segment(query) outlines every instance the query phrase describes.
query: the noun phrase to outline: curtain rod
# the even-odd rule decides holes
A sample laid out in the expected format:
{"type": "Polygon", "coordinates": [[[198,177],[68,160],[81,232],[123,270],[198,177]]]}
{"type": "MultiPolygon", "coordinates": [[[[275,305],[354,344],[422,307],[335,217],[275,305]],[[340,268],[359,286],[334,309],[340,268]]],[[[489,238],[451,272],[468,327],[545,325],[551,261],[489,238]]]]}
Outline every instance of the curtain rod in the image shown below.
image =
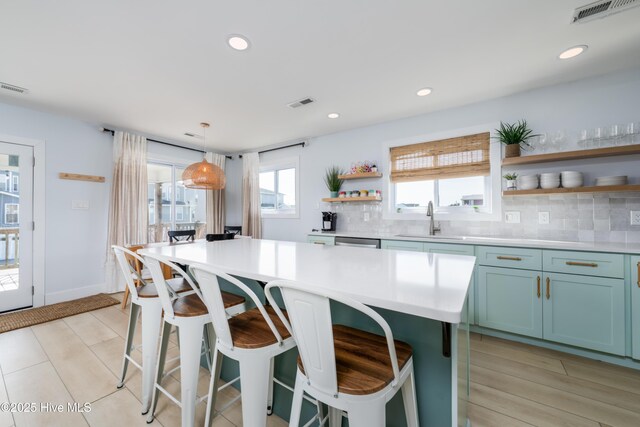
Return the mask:
{"type": "MultiPolygon", "coordinates": [[[[258,154],[262,154],[268,152],[284,149],[297,146],[302,146],[303,148],[306,146],[306,142],[302,141],[304,142],[301,142],[284,146],[260,151],[259,150],[258,154]]],[[[239,155],[239,158],[242,158],[242,155],[239,155]]]]}
{"type": "MultiPolygon", "coordinates": [[[[205,154],[205,151],[198,149],[187,147],[186,147],[171,143],[157,140],[149,138],[147,138],[147,141],[149,141],[157,143],[187,150],[194,151],[205,154]]],[[[112,134],[112,136],[115,132],[116,131],[110,129],[104,128],[99,128],[104,132],[108,132],[112,134]]],[[[228,159],[233,159],[233,157],[228,155],[224,155],[228,159]]]]}

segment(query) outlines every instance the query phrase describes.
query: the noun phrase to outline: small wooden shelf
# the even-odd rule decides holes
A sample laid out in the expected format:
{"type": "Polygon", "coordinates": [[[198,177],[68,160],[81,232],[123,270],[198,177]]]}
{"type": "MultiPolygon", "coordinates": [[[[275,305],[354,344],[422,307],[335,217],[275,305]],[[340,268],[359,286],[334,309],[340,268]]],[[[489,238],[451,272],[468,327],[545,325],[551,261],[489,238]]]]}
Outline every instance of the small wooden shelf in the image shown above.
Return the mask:
{"type": "Polygon", "coordinates": [[[332,198],[323,198],[322,201],[325,202],[332,202],[330,203],[339,202],[352,202],[375,201],[381,201],[382,199],[381,197],[371,196],[367,196],[365,197],[354,197],[332,198]]]}
{"type": "Polygon", "coordinates": [[[530,190],[507,190],[502,192],[503,197],[508,196],[518,196],[535,195],[556,194],[585,193],[610,192],[621,192],[640,191],[640,185],[624,185],[602,186],[579,187],[575,188],[536,189],[530,190]]]}
{"type": "Polygon", "coordinates": [[[378,172],[368,172],[364,173],[355,173],[351,174],[339,175],[339,179],[348,180],[357,179],[374,178],[378,178],[382,177],[382,173],[378,172]]]}
{"type": "Polygon", "coordinates": [[[612,147],[584,150],[562,152],[534,155],[508,158],[504,158],[502,162],[502,166],[512,166],[532,164],[551,162],[573,160],[607,157],[623,155],[640,154],[640,144],[626,146],[612,147]]]}

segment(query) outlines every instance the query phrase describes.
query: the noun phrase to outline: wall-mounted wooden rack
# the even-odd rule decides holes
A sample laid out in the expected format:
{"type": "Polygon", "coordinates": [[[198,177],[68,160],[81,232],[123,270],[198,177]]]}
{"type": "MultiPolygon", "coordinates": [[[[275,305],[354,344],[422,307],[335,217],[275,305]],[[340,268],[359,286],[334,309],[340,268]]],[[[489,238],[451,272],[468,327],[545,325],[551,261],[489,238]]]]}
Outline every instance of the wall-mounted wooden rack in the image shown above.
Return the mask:
{"type": "Polygon", "coordinates": [[[640,185],[623,185],[601,186],[580,187],[574,188],[537,189],[529,190],[507,190],[502,192],[503,197],[512,196],[544,195],[551,194],[591,193],[606,192],[625,192],[636,191],[640,192],[640,185]]]}
{"type": "Polygon", "coordinates": [[[365,197],[354,197],[332,198],[323,198],[322,201],[325,202],[335,203],[336,202],[352,202],[381,201],[382,199],[381,197],[371,196],[367,196],[365,197]]]}
{"type": "Polygon", "coordinates": [[[86,175],[70,173],[59,173],[59,179],[73,180],[93,182],[101,183],[105,183],[105,177],[101,176],[86,175]]]}
{"type": "Polygon", "coordinates": [[[347,180],[358,179],[373,178],[377,178],[382,177],[382,173],[378,172],[366,172],[364,173],[358,173],[339,175],[339,179],[347,180]]]}
{"type": "Polygon", "coordinates": [[[513,166],[561,161],[587,159],[625,155],[640,154],[640,144],[626,146],[612,147],[584,150],[561,152],[517,157],[504,158],[502,162],[502,166],[513,166]]]}

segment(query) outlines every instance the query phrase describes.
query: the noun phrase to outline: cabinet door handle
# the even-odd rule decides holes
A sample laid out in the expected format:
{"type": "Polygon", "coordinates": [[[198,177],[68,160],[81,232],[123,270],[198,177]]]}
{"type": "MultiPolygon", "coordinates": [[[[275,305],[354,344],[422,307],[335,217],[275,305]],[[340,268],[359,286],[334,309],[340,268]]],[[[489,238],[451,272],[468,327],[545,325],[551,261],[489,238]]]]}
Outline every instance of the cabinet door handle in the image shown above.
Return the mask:
{"type": "Polygon", "coordinates": [[[522,261],[522,258],[520,257],[502,256],[497,256],[497,259],[502,260],[520,261],[522,261]]]}
{"type": "Polygon", "coordinates": [[[549,299],[550,299],[550,279],[548,276],[546,279],[546,298],[549,299]]]}
{"type": "Polygon", "coordinates": [[[638,261],[637,266],[638,279],[637,284],[640,289],[640,262],[639,263],[638,261]]]}
{"type": "Polygon", "coordinates": [[[325,245],[325,243],[323,242],[313,242],[314,244],[319,245],[325,245]]]}
{"type": "Polygon", "coordinates": [[[541,296],[541,277],[539,276],[537,276],[537,297],[540,298],[541,296]]]}
{"type": "Polygon", "coordinates": [[[596,263],[576,262],[572,261],[566,261],[566,265],[573,266],[592,267],[598,267],[598,264],[596,263]]]}

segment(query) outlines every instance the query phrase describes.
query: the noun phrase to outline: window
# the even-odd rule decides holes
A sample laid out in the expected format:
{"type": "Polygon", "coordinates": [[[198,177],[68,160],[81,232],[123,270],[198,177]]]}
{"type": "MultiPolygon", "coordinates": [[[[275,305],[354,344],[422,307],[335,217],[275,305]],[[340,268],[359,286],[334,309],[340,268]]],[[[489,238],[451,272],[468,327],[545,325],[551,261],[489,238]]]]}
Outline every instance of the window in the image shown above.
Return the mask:
{"type": "Polygon", "coordinates": [[[186,188],[181,179],[185,166],[166,163],[148,163],[148,188],[149,242],[168,241],[167,231],[172,230],[184,230],[195,229],[197,239],[204,235],[206,223],[206,195],[204,190],[186,188]]]}
{"type": "Polygon", "coordinates": [[[19,224],[19,204],[7,203],[5,205],[4,220],[5,224],[19,224]]]}
{"type": "Polygon", "coordinates": [[[14,174],[12,177],[12,192],[19,192],[19,176],[14,174]]]}
{"type": "Polygon", "coordinates": [[[274,163],[261,164],[260,169],[259,181],[260,191],[261,209],[263,217],[280,218],[289,218],[298,217],[298,163],[297,159],[291,159],[274,163]]]}
{"type": "Polygon", "coordinates": [[[492,214],[492,184],[496,177],[491,174],[490,159],[491,155],[489,133],[485,132],[471,135],[395,147],[391,147],[389,151],[391,168],[388,207],[388,216],[392,218],[417,219],[424,218],[429,201],[433,202],[435,212],[441,217],[467,219],[479,219],[477,213],[492,214]]]}

